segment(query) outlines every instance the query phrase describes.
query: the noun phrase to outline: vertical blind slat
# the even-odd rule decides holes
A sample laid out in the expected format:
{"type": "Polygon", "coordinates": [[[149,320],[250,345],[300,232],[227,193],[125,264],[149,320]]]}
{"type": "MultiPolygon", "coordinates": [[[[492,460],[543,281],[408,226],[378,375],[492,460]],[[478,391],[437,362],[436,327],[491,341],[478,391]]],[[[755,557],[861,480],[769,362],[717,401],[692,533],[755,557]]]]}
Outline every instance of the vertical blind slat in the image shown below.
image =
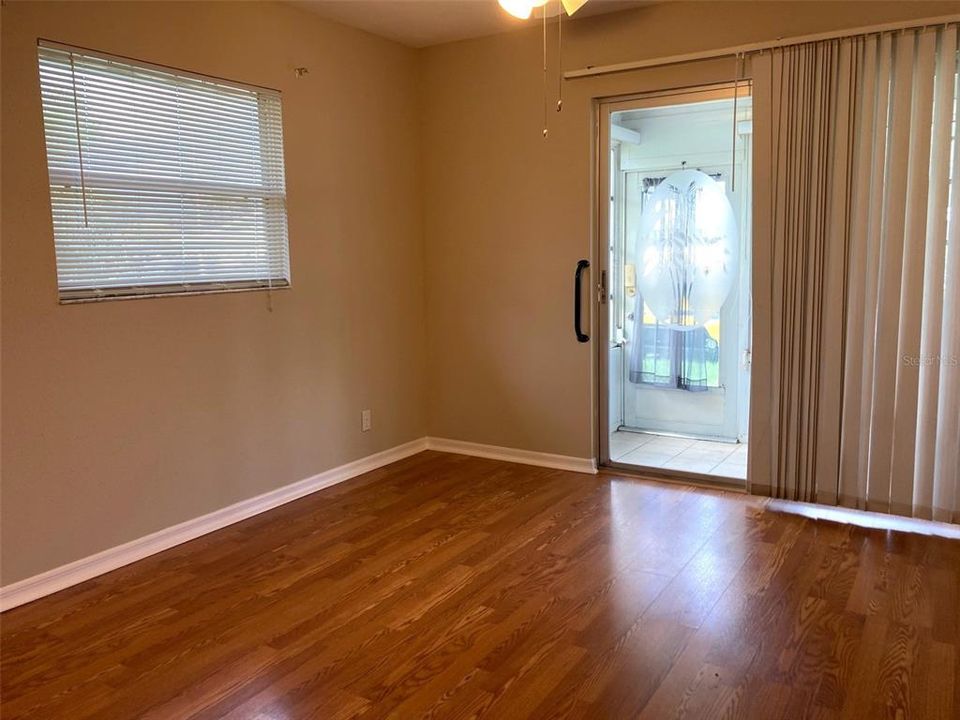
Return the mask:
{"type": "MultiPolygon", "coordinates": [[[[941,38],[933,106],[932,146],[929,173],[928,223],[925,244],[920,351],[920,358],[933,358],[939,354],[942,335],[943,303],[946,245],[942,240],[947,234],[947,207],[949,188],[951,135],[954,109],[955,64],[957,33],[944,31],[941,38]]],[[[929,518],[932,512],[939,386],[939,365],[922,361],[919,369],[917,422],[915,444],[913,503],[919,514],[929,518]]]]}
{"type": "MultiPolygon", "coordinates": [[[[947,263],[945,276],[941,350],[938,357],[940,396],[938,412],[935,458],[935,470],[933,519],[950,522],[960,522],[960,410],[960,308],[960,135],[955,124],[960,121],[960,75],[956,75],[954,95],[954,127],[952,173],[950,188],[948,234],[946,253],[947,263]]],[[[954,35],[959,29],[953,28],[954,35]]]]}
{"type": "MultiPolygon", "coordinates": [[[[864,347],[864,359],[848,352],[845,356],[843,405],[841,429],[841,448],[839,500],[842,504],[857,505],[857,499],[866,496],[866,465],[861,461],[862,429],[869,418],[869,408],[865,406],[864,399],[869,397],[873,389],[869,377],[862,367],[872,366],[872,358],[867,358],[870,348],[864,344],[864,333],[871,321],[867,300],[873,288],[871,268],[876,265],[876,253],[868,246],[870,194],[872,188],[869,182],[855,183],[854,193],[849,282],[846,348],[864,347]]],[[[861,109],[858,116],[857,138],[874,138],[876,112],[872,101],[877,95],[878,68],[877,57],[878,44],[876,35],[864,39],[861,52],[862,74],[858,102],[861,109]]],[[[855,178],[872,178],[876,153],[874,148],[868,144],[855,143],[855,178]]]]}
{"type": "Polygon", "coordinates": [[[918,393],[918,375],[916,367],[908,360],[919,356],[925,245],[927,234],[927,220],[935,58],[939,28],[930,28],[918,33],[912,69],[913,86],[903,243],[898,337],[896,382],[891,474],[891,508],[895,514],[909,514],[912,508],[918,393]]]}
{"type": "MultiPolygon", "coordinates": [[[[893,60],[889,138],[887,153],[886,183],[882,213],[882,231],[876,338],[876,347],[886,349],[897,347],[904,228],[913,73],[912,69],[914,37],[912,33],[893,38],[893,60]]],[[[889,512],[892,450],[889,437],[876,433],[871,436],[868,509],[889,512]]],[[[898,360],[894,352],[879,352],[875,356],[873,399],[874,424],[891,427],[894,419],[894,394],[890,389],[895,387],[898,360]]]]}

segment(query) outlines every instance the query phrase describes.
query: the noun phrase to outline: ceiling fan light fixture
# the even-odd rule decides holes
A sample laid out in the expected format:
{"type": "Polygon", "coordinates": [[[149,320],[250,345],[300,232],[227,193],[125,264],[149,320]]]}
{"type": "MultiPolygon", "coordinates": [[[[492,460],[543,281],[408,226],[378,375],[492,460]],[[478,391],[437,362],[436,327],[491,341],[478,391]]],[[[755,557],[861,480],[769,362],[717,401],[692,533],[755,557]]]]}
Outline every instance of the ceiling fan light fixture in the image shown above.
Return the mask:
{"type": "Polygon", "coordinates": [[[518,19],[528,19],[531,15],[534,8],[544,6],[548,0],[498,0],[499,5],[507,12],[518,19]]]}

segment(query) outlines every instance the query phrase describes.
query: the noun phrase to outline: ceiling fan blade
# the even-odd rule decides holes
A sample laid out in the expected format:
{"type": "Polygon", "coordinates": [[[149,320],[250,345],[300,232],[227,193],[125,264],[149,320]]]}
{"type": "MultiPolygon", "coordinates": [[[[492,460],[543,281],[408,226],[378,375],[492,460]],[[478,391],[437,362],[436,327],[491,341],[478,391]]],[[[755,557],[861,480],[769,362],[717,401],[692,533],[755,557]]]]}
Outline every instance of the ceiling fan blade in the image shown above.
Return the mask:
{"type": "Polygon", "coordinates": [[[571,16],[585,4],[588,0],[561,0],[563,6],[567,14],[571,16]]]}

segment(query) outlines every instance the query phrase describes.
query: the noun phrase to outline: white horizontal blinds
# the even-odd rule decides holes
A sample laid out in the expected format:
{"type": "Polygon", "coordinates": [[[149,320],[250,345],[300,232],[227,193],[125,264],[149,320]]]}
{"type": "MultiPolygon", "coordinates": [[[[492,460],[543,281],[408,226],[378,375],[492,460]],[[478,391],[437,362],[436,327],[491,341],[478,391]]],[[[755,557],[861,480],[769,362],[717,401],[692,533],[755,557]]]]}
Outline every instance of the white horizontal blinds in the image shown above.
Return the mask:
{"type": "Polygon", "coordinates": [[[178,292],[286,286],[289,280],[280,96],[274,91],[242,86],[52,44],[41,44],[38,49],[60,296],[63,300],[178,292]]]}

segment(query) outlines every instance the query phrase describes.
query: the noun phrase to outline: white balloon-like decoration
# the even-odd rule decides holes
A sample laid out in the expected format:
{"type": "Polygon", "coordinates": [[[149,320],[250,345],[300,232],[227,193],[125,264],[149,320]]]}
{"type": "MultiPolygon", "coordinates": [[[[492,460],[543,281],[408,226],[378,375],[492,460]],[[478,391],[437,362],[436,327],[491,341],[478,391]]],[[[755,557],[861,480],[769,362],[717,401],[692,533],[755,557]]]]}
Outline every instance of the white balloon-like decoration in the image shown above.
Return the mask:
{"type": "Polygon", "coordinates": [[[722,185],[698,170],[681,170],[666,177],[649,197],[640,221],[637,249],[639,263],[637,285],[640,293],[659,323],[681,329],[693,329],[716,317],[734,285],[738,270],[739,241],[735,216],[722,185]]]}

